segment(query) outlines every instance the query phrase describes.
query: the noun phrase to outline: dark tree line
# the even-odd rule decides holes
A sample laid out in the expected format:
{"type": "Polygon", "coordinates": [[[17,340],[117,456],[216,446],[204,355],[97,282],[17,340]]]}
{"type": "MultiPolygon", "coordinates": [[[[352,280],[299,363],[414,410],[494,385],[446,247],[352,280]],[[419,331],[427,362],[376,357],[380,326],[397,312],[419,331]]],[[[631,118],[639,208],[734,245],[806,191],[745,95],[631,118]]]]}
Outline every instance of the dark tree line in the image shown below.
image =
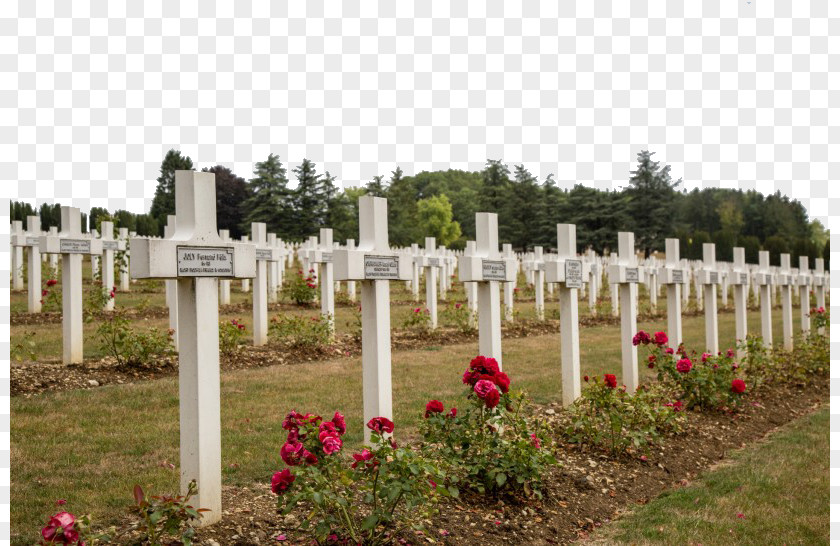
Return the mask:
{"type": "MultiPolygon", "coordinates": [[[[319,227],[332,227],[336,242],[358,237],[358,196],[366,194],[388,198],[389,240],[395,247],[424,242],[424,236],[435,235],[459,249],[475,237],[475,212],[497,212],[500,243],[511,243],[517,251],[540,245],[548,249],[556,247],[556,223],[576,223],[578,250],[590,247],[601,253],[617,250],[617,231],[634,231],[638,248],[648,253],[664,250],[665,237],[680,238],[682,258],[702,259],[702,243],[715,242],[718,260],[732,261],[732,246],[744,246],[748,263],[757,263],[759,250],[769,250],[773,264],[778,264],[780,253],[828,258],[828,233],[818,221],[810,221],[802,204],[778,193],[766,197],[755,191],[720,189],[678,191],[679,180],[671,180],[670,167],[653,160],[653,152],[641,151],[636,169],[629,173],[627,186],[620,191],[603,191],[580,185],[567,190],[559,188],[550,175],[541,181],[523,165],[508,166],[500,160],[489,160],[481,172],[447,170],[406,175],[397,167],[389,176],[377,176],[361,188],[339,189],[329,172],[319,173],[315,164],[307,159],[293,169],[283,165],[275,154],[256,164],[251,178],[247,181],[222,165],[203,170],[216,174],[217,220],[219,229],[229,229],[234,239],[250,233],[250,222],[265,222],[269,231],[288,241],[299,241],[318,232],[319,227]]],[[[141,235],[162,235],[167,214],[174,214],[174,171],[193,168],[193,160],[172,149],[163,160],[152,206],[148,215],[92,208],[88,225],[94,229],[105,216],[141,235]]],[[[41,206],[43,228],[61,221],[57,207],[41,206]]],[[[25,203],[12,203],[12,219],[25,218],[25,203]]]]}

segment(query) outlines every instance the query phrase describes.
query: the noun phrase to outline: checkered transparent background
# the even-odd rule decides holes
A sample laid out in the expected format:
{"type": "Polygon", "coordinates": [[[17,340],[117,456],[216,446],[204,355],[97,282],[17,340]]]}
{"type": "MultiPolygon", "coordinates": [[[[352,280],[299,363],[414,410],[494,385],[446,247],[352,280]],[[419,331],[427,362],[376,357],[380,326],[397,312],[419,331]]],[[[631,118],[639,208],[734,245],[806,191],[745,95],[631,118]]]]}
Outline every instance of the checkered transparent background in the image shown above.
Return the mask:
{"type": "MultiPolygon", "coordinates": [[[[563,188],[580,183],[608,189],[623,184],[639,150],[651,149],[691,186],[751,187],[768,194],[777,190],[803,201],[811,214],[835,229],[838,191],[830,196],[829,180],[840,179],[840,39],[828,30],[840,28],[840,3],[834,0],[646,1],[451,2],[219,2],[145,0],[141,2],[44,2],[5,0],[0,3],[0,171],[12,198],[143,211],[149,206],[161,160],[168,149],[179,148],[201,167],[222,163],[245,178],[271,151],[293,165],[308,157],[350,186],[400,167],[409,174],[425,169],[480,169],[488,157],[526,165],[542,179],[551,173],[563,188]]],[[[8,532],[9,451],[0,454],[0,531],[8,532]]],[[[8,367],[6,363],[0,384],[0,440],[9,445],[8,367]]],[[[832,481],[840,484],[840,416],[832,415],[832,481]]],[[[0,266],[9,272],[8,222],[0,222],[0,266]]],[[[0,321],[8,334],[9,301],[4,291],[0,321]]],[[[832,507],[832,520],[840,521],[840,505],[832,507]]],[[[832,501],[840,504],[840,489],[832,489],[832,501]]],[[[2,356],[8,363],[8,343],[2,344],[2,356]]],[[[832,339],[833,357],[840,337],[832,339]]]]}

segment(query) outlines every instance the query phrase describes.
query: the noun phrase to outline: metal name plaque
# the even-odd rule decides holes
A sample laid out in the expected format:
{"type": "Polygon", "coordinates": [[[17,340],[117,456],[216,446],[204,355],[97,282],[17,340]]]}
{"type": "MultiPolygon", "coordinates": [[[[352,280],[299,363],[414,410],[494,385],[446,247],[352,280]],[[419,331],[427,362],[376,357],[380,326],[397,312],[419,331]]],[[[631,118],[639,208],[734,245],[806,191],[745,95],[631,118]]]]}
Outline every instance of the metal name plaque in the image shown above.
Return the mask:
{"type": "MultiPolygon", "coordinates": [[[[486,281],[506,281],[506,265],[504,261],[482,260],[482,279],[486,281]]],[[[544,264],[540,264],[544,267],[544,264]]]]}
{"type": "Polygon", "coordinates": [[[746,273],[740,273],[740,284],[744,285],[748,284],[748,274],[746,273]]]}
{"type": "Polygon", "coordinates": [[[216,247],[187,247],[177,246],[177,273],[179,277],[228,277],[233,276],[233,262],[234,252],[232,248],[216,247]]]}
{"type": "Polygon", "coordinates": [[[625,268],[625,281],[629,283],[632,282],[636,283],[639,282],[639,272],[638,268],[625,268]]]}
{"type": "Polygon", "coordinates": [[[39,237],[35,236],[27,236],[26,239],[26,246],[39,246],[39,237]]]}
{"type": "Polygon", "coordinates": [[[399,280],[399,258],[394,256],[382,256],[366,255],[364,258],[364,275],[365,279],[399,280]]]}
{"type": "Polygon", "coordinates": [[[87,239],[68,239],[60,238],[59,251],[62,254],[90,254],[91,250],[91,241],[87,239]]]}
{"type": "Polygon", "coordinates": [[[543,271],[543,273],[546,269],[546,265],[543,261],[543,263],[540,263],[536,264],[536,270],[539,271],[543,271]]]}
{"type": "Polygon", "coordinates": [[[678,284],[684,283],[683,279],[684,279],[682,270],[676,270],[676,269],[672,271],[672,277],[673,283],[678,284]]]}
{"type": "Polygon", "coordinates": [[[583,264],[581,260],[573,260],[567,259],[565,262],[565,284],[566,288],[573,288],[577,289],[582,288],[583,282],[583,264]]]}
{"type": "Polygon", "coordinates": [[[267,261],[272,260],[272,249],[266,249],[256,248],[256,260],[263,261],[267,261]]]}
{"type": "Polygon", "coordinates": [[[440,267],[440,259],[438,258],[428,258],[428,266],[431,267],[440,267]]]}
{"type": "Polygon", "coordinates": [[[709,275],[709,280],[710,284],[716,284],[719,282],[718,277],[718,273],[716,272],[710,272],[709,275]]]}
{"type": "Polygon", "coordinates": [[[326,252],[322,253],[321,259],[323,263],[332,263],[333,261],[333,253],[329,252],[326,252]]]}
{"type": "Polygon", "coordinates": [[[118,242],[113,240],[102,240],[102,244],[103,250],[118,250],[118,242]]]}

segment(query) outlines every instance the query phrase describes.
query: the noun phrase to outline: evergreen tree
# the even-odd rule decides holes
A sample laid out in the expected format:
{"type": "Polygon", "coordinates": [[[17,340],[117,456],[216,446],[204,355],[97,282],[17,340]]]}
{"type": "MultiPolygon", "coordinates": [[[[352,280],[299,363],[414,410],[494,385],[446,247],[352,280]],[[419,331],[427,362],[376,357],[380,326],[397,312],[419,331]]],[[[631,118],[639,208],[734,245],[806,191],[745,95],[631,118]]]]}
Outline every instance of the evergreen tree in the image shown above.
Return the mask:
{"type": "Polygon", "coordinates": [[[160,175],[157,179],[158,185],[155,191],[155,195],[152,202],[150,213],[156,220],[160,230],[159,235],[163,236],[163,228],[166,224],[167,219],[167,215],[175,214],[175,170],[193,170],[193,165],[192,160],[187,156],[182,156],[180,151],[174,150],[169,150],[166,155],[160,167],[160,175]]]}
{"type": "Polygon", "coordinates": [[[241,203],[241,211],[243,219],[240,229],[242,233],[250,234],[252,222],[262,222],[266,224],[267,232],[275,233],[283,239],[287,240],[296,236],[294,210],[292,204],[292,194],[288,187],[288,181],[285,170],[277,155],[270,154],[264,162],[257,162],[254,169],[254,176],[247,185],[247,196],[241,203]]]}
{"type": "Polygon", "coordinates": [[[327,205],[327,199],[323,193],[324,187],[321,181],[322,176],[316,172],[314,163],[305,158],[301,165],[294,169],[298,184],[294,192],[294,215],[296,222],[294,228],[294,239],[303,240],[308,236],[317,235],[326,217],[327,205]]]}
{"type": "Polygon", "coordinates": [[[672,182],[669,165],[660,168],[659,162],[651,160],[654,153],[644,149],[638,155],[638,167],[632,174],[627,192],[630,198],[636,246],[644,250],[646,257],[654,250],[664,249],[664,238],[674,231],[674,213],[672,209],[674,188],[682,181],[672,182]]]}
{"type": "Polygon", "coordinates": [[[507,166],[500,160],[492,160],[488,159],[482,174],[483,178],[483,190],[481,196],[481,206],[483,212],[497,212],[501,210],[510,193],[510,172],[507,166]]]}
{"type": "Polygon", "coordinates": [[[385,185],[383,184],[384,176],[382,175],[376,175],[371,181],[366,184],[365,189],[366,194],[376,197],[385,197],[386,191],[385,185]]]}
{"type": "Polygon", "coordinates": [[[212,172],[215,176],[216,208],[217,230],[226,229],[230,231],[230,236],[237,239],[241,238],[241,234],[250,234],[250,224],[247,231],[241,231],[240,227],[243,223],[242,205],[248,196],[248,192],[245,180],[235,174],[227,167],[219,165],[209,168],[203,168],[201,172],[212,172]]]}
{"type": "Polygon", "coordinates": [[[509,197],[506,201],[500,214],[499,223],[499,237],[501,243],[511,243],[515,249],[525,249],[529,243],[538,239],[542,222],[549,211],[541,205],[541,201],[544,197],[536,177],[529,172],[525,165],[515,165],[513,180],[509,197]],[[533,214],[523,214],[524,211],[533,211],[533,214]],[[502,226],[502,218],[505,222],[504,230],[502,226]]]}

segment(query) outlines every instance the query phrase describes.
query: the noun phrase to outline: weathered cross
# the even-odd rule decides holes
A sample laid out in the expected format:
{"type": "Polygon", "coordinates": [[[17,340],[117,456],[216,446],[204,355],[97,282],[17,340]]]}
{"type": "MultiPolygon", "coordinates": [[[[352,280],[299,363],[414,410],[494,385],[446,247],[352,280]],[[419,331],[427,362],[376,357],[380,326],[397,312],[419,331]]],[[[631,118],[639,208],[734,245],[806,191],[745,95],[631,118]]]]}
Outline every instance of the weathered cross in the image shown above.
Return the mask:
{"type": "Polygon", "coordinates": [[[515,260],[502,257],[499,252],[498,237],[498,218],[496,213],[476,213],[476,242],[474,251],[467,253],[460,258],[458,266],[459,280],[464,283],[472,283],[476,288],[476,300],[478,311],[479,355],[495,358],[501,370],[502,364],[500,301],[499,282],[514,282],[516,277],[515,260]]]}
{"type": "Polygon", "coordinates": [[[551,286],[558,283],[558,298],[560,313],[562,395],[563,405],[568,406],[580,397],[581,390],[580,375],[580,352],[578,310],[578,289],[582,288],[584,283],[583,261],[577,257],[576,232],[576,224],[557,224],[558,259],[546,263],[546,282],[551,286]]]}
{"type": "Polygon", "coordinates": [[[267,342],[268,330],[268,282],[267,263],[276,262],[279,257],[276,247],[268,245],[266,235],[266,224],[261,222],[252,222],[251,227],[251,239],[254,244],[256,263],[256,269],[252,292],[253,322],[253,340],[254,346],[262,346],[267,342]]]}
{"type": "Polygon", "coordinates": [[[17,220],[12,221],[11,231],[13,248],[11,258],[12,272],[12,288],[15,290],[22,290],[24,282],[23,275],[23,246],[15,244],[16,237],[24,233],[21,221],[17,220]]]}
{"type": "Polygon", "coordinates": [[[733,265],[728,275],[730,283],[733,285],[733,300],[735,311],[735,323],[736,341],[739,360],[745,357],[745,349],[742,344],[747,339],[747,294],[749,279],[749,275],[746,268],[745,259],[745,249],[742,247],[733,247],[733,265]]]}
{"type": "Polygon", "coordinates": [[[425,268],[426,309],[428,309],[430,317],[430,327],[435,330],[438,325],[437,300],[437,291],[436,293],[438,271],[441,267],[441,259],[436,256],[436,241],[435,237],[425,237],[425,253],[418,255],[414,260],[417,268],[421,267],[425,268]]]}
{"type": "Polygon", "coordinates": [[[278,264],[282,263],[282,259],[278,245],[277,235],[274,233],[267,233],[267,246],[274,249],[272,255],[276,258],[267,264],[268,270],[268,303],[276,303],[277,301],[278,282],[279,276],[278,264]]]}
{"type": "Polygon", "coordinates": [[[637,347],[632,343],[632,339],[636,333],[637,325],[637,301],[636,294],[638,289],[639,275],[639,269],[637,265],[637,258],[634,248],[634,234],[630,232],[618,232],[618,242],[619,252],[615,263],[608,265],[608,276],[609,282],[618,288],[620,302],[622,361],[622,378],[628,392],[634,393],[638,386],[638,360],[637,347]]]}
{"type": "Polygon", "coordinates": [[[447,250],[444,245],[439,245],[437,255],[440,260],[439,285],[439,293],[441,301],[446,301],[448,292],[451,286],[451,281],[450,277],[451,273],[450,262],[447,250]]]}
{"type": "Polygon", "coordinates": [[[812,281],[812,277],[809,271],[809,260],[808,256],[799,256],[799,272],[796,279],[799,289],[800,311],[801,330],[805,333],[810,332],[810,286],[812,281]]]}
{"type": "MultiPolygon", "coordinates": [[[[356,302],[356,281],[347,281],[346,285],[347,287],[347,293],[349,301],[356,302]]],[[[354,239],[346,239],[346,248],[352,250],[356,247],[354,239]]]]}
{"type": "MultiPolygon", "coordinates": [[[[102,246],[101,275],[102,277],[101,281],[102,287],[106,294],[112,291],[115,285],[114,255],[115,251],[125,251],[125,241],[114,239],[114,223],[110,221],[102,221],[100,226],[102,231],[101,238],[102,246]]],[[[104,309],[110,311],[114,309],[115,303],[114,298],[107,297],[104,309]]]]}
{"type": "MultiPolygon", "coordinates": [[[[508,282],[503,284],[504,303],[504,317],[506,322],[512,322],[514,319],[514,289],[516,284],[516,280],[513,282],[508,282]]],[[[514,273],[515,279],[518,272],[518,262],[512,250],[512,244],[506,243],[502,245],[502,255],[503,259],[511,261],[516,264],[514,267],[514,273]]]]}
{"type": "Polygon", "coordinates": [[[594,250],[590,248],[587,253],[589,259],[588,268],[586,273],[589,278],[588,287],[588,299],[589,311],[592,316],[597,315],[597,298],[600,292],[601,280],[601,272],[600,257],[595,255],[594,250]]]}
{"type": "Polygon", "coordinates": [[[703,288],[705,323],[706,351],[713,355],[717,355],[719,348],[719,340],[717,306],[717,286],[720,282],[720,275],[716,263],[716,248],[714,243],[703,243],[703,267],[698,276],[703,288]]]}
{"type": "MultiPolygon", "coordinates": [[[[172,278],[164,281],[165,285],[166,301],[169,311],[169,327],[172,332],[173,344],[177,352],[179,347],[178,340],[178,286],[177,279],[172,278]]],[[[176,215],[167,215],[167,224],[164,228],[164,237],[170,239],[175,236],[177,222],[176,215]]]]}
{"type": "Polygon", "coordinates": [[[666,238],[666,257],[665,266],[660,269],[658,277],[661,283],[666,285],[666,298],[669,347],[676,350],[682,341],[681,290],[685,273],[683,269],[679,268],[680,258],[679,238],[666,238]]]}
{"type": "Polygon", "coordinates": [[[309,264],[319,264],[319,272],[317,276],[320,285],[321,316],[328,321],[331,336],[335,332],[335,301],[334,268],[333,261],[334,257],[333,232],[332,228],[320,228],[320,239],[309,253],[309,264]]]}
{"type": "MultiPolygon", "coordinates": [[[[371,418],[380,416],[393,419],[391,364],[389,280],[409,280],[411,276],[411,263],[389,248],[388,237],[387,199],[363,195],[359,200],[359,217],[360,241],[357,249],[336,249],[333,256],[336,279],[347,281],[361,281],[363,394],[363,408],[364,422],[368,422],[371,418]]],[[[365,427],[365,440],[370,442],[370,430],[365,427]]]]}
{"type": "Polygon", "coordinates": [[[534,246],[534,255],[532,265],[534,278],[535,294],[535,308],[537,320],[543,321],[545,317],[544,290],[545,270],[545,263],[542,246],[534,246]]]}
{"type": "Polygon", "coordinates": [[[180,434],[181,491],[186,492],[190,482],[196,479],[199,490],[193,506],[207,509],[201,520],[201,525],[208,525],[221,520],[221,451],[218,278],[252,278],[256,271],[255,246],[221,241],[216,226],[215,174],[207,172],[175,171],[175,203],[177,223],[174,235],[168,239],[134,238],[131,242],[135,257],[131,273],[134,278],[152,278],[177,279],[178,299],[180,434]]]}
{"type": "Polygon", "coordinates": [[[39,239],[39,251],[62,255],[62,319],[63,341],[63,363],[79,363],[83,361],[82,278],[82,255],[97,255],[102,253],[102,244],[100,240],[84,237],[81,231],[80,212],[78,208],[61,206],[61,231],[58,236],[42,235],[39,239]]]}
{"type": "MultiPolygon", "coordinates": [[[[220,305],[230,305],[230,279],[219,279],[219,300],[220,305]]],[[[223,242],[226,242],[230,240],[229,230],[225,229],[221,229],[219,232],[220,237],[223,242]]],[[[167,283],[176,281],[166,281],[167,283]]]]}
{"type": "Polygon", "coordinates": [[[123,246],[121,258],[119,265],[119,270],[120,292],[129,292],[130,290],[129,274],[130,268],[130,256],[129,233],[128,228],[122,227],[118,231],[119,239],[123,246]]]}
{"type": "Polygon", "coordinates": [[[21,231],[12,235],[12,244],[17,248],[28,248],[28,275],[27,282],[28,296],[27,300],[29,313],[39,313],[42,307],[41,266],[41,256],[39,247],[40,229],[40,216],[27,216],[27,228],[26,232],[21,231]]]}
{"type": "Polygon", "coordinates": [[[759,251],[759,267],[756,276],[757,283],[759,287],[762,339],[765,347],[772,348],[773,344],[772,325],[772,302],[771,304],[772,275],[769,263],[769,251],[759,251]]]}
{"type": "Polygon", "coordinates": [[[791,273],[790,258],[790,254],[786,253],[781,253],[780,258],[781,266],[777,275],[778,283],[781,288],[781,294],[783,337],[783,345],[785,349],[789,351],[793,349],[793,325],[792,302],[792,293],[793,277],[791,273]]]}

